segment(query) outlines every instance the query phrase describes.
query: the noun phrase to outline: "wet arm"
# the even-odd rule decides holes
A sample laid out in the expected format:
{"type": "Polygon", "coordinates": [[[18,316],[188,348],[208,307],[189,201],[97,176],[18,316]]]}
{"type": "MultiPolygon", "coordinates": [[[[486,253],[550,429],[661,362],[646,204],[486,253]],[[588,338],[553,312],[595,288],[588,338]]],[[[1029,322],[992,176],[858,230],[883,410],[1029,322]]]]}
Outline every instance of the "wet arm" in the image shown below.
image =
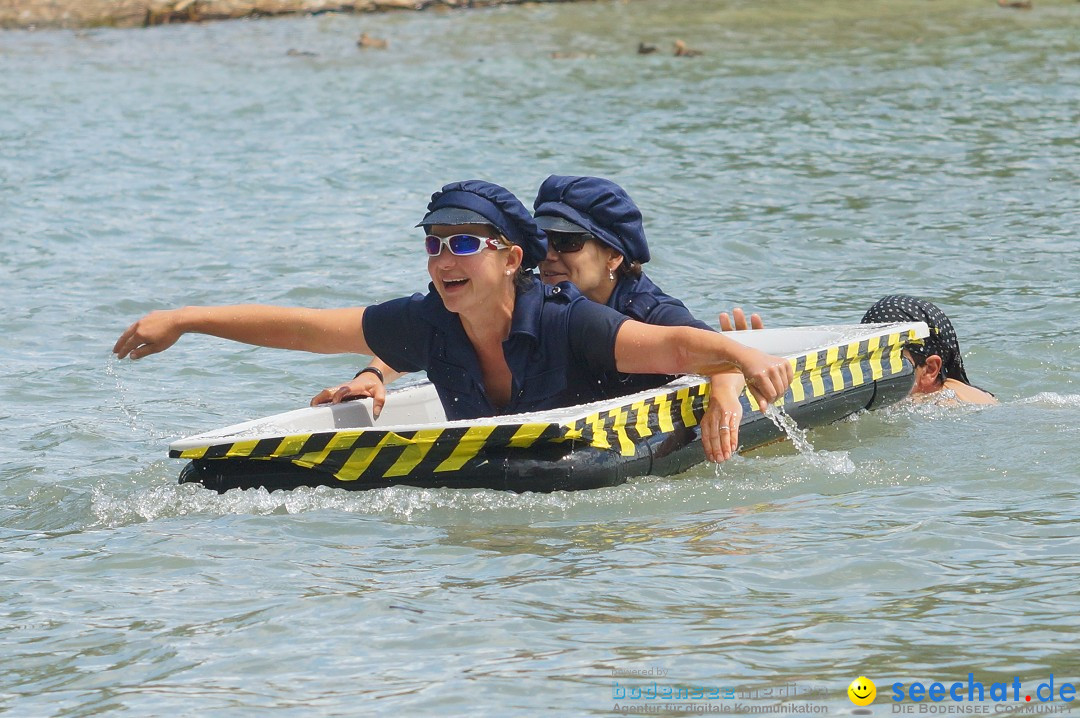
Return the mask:
{"type": "Polygon", "coordinates": [[[733,366],[739,369],[746,378],[748,387],[759,403],[771,403],[782,395],[791,381],[793,373],[789,360],[769,355],[735,341],[722,334],[685,327],[665,327],[648,325],[627,320],[619,328],[615,343],[615,360],[618,371],[629,373],[692,374],[713,375],[730,370],[733,366]]]}
{"type": "MultiPolygon", "coordinates": [[[[386,363],[376,356],[372,360],[366,368],[371,367],[379,370],[383,378],[383,382],[386,386],[399,378],[404,376],[409,372],[400,372],[392,368],[386,363]]],[[[357,376],[363,376],[362,373],[357,376]]]]}
{"type": "Polygon", "coordinates": [[[372,353],[365,339],[363,329],[364,308],[334,309],[314,309],[281,307],[262,305],[235,305],[211,307],[187,307],[150,313],[133,324],[117,340],[113,350],[119,358],[129,357],[136,359],[165,350],[186,333],[200,333],[258,346],[308,351],[318,353],[372,353]]]}

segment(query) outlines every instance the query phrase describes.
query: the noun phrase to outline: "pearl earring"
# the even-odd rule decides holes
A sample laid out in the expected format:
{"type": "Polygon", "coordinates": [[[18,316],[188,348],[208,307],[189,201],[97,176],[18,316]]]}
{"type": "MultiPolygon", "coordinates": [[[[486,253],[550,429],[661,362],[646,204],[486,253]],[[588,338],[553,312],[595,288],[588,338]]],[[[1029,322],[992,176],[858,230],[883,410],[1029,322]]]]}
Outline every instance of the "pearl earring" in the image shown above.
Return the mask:
{"type": "Polygon", "coordinates": [[[510,276],[512,274],[512,270],[507,269],[505,273],[506,276],[510,276]]]}
{"type": "Polygon", "coordinates": [[[609,269],[609,279],[610,281],[614,281],[615,280],[615,276],[614,275],[613,270],[609,269]]]}

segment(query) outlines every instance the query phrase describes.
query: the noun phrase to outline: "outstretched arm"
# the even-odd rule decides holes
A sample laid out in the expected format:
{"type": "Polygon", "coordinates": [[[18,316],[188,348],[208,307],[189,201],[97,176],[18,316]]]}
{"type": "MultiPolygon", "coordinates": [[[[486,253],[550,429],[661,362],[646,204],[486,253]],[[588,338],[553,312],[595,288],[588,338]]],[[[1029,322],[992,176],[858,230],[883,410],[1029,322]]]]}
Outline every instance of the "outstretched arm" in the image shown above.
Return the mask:
{"type": "Polygon", "coordinates": [[[617,369],[625,373],[685,374],[713,375],[737,367],[746,378],[747,387],[763,411],[770,404],[784,394],[793,377],[793,370],[788,359],[769,355],[735,341],[723,334],[685,327],[668,327],[649,325],[634,321],[625,321],[619,328],[615,344],[615,358],[617,369]]]}
{"type": "Polygon", "coordinates": [[[363,334],[363,308],[335,309],[292,308],[261,305],[237,305],[212,307],[192,307],[152,312],[132,324],[119,338],[112,350],[120,358],[137,359],[169,349],[184,333],[202,333],[253,345],[322,353],[372,353],[363,334]]]}

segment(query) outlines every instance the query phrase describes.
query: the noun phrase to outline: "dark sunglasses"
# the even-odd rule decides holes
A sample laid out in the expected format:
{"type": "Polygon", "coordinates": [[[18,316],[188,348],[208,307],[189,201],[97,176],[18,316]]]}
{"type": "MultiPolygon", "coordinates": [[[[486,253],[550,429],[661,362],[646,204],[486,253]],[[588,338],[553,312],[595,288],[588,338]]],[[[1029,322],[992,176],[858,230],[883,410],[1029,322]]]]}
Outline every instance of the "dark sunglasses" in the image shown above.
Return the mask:
{"type": "Polygon", "coordinates": [[[552,231],[548,231],[547,234],[549,245],[554,251],[561,254],[566,253],[573,253],[582,250],[587,241],[594,237],[588,233],[573,233],[552,231]]]}
{"type": "Polygon", "coordinates": [[[441,237],[434,235],[426,235],[425,240],[425,249],[430,256],[437,256],[441,254],[443,244],[447,247],[453,255],[462,256],[477,254],[485,248],[497,249],[504,249],[509,247],[497,239],[467,234],[459,234],[446,237],[441,237]]]}

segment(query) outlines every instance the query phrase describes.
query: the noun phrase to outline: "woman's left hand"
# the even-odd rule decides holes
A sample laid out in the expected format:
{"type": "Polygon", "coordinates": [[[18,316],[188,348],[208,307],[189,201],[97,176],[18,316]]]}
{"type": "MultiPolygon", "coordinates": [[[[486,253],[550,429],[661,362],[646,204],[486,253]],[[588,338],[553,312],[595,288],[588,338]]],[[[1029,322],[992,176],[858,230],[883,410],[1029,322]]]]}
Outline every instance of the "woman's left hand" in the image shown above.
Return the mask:
{"type": "Polygon", "coordinates": [[[705,455],[708,460],[718,463],[731,458],[738,448],[739,426],[744,412],[740,399],[746,381],[738,370],[714,375],[711,379],[709,404],[700,424],[705,455]]]}
{"type": "Polygon", "coordinates": [[[381,380],[373,374],[365,372],[357,375],[352,381],[334,388],[326,388],[310,400],[310,406],[315,406],[323,404],[338,404],[344,401],[368,397],[373,398],[372,413],[375,418],[379,417],[386,400],[386,391],[385,386],[381,380]]]}
{"type": "Polygon", "coordinates": [[[756,313],[751,314],[749,323],[745,314],[741,307],[735,307],[730,315],[726,312],[722,312],[719,316],[719,321],[721,332],[735,331],[759,330],[764,328],[763,319],[756,313]]]}

